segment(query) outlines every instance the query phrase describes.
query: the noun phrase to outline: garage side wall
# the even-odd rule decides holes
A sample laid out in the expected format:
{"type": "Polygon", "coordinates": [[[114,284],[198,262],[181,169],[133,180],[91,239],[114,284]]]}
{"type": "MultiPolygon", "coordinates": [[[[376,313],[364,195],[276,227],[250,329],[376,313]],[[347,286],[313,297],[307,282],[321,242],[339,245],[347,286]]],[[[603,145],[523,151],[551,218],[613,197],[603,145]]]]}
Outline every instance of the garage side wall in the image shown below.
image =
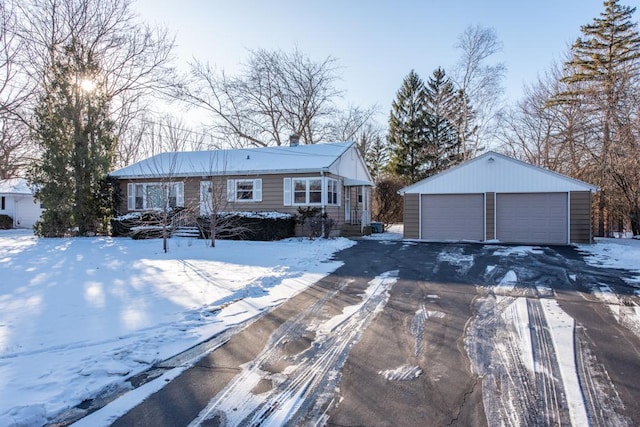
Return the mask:
{"type": "Polygon", "coordinates": [[[570,192],[570,242],[575,243],[592,243],[591,224],[591,192],[586,191],[584,192],[570,192]]]}
{"type": "Polygon", "coordinates": [[[486,231],[485,240],[491,240],[495,239],[495,193],[491,192],[487,192],[485,196],[485,229],[486,231]]]}
{"type": "Polygon", "coordinates": [[[420,239],[420,194],[414,194],[404,193],[404,211],[403,215],[404,229],[404,239],[420,239]]]}

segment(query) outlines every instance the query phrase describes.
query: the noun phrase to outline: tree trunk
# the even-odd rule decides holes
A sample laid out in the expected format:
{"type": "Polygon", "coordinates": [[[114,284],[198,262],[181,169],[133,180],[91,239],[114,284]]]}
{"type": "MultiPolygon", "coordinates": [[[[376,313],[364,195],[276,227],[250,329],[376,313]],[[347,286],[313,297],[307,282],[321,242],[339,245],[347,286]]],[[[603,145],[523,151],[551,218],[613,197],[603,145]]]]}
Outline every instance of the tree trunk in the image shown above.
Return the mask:
{"type": "Polygon", "coordinates": [[[210,216],[210,232],[211,248],[215,247],[216,235],[216,219],[217,215],[213,212],[210,216]]]}
{"type": "Polygon", "coordinates": [[[631,211],[629,215],[630,223],[633,236],[640,236],[640,206],[635,206],[631,211]]]}
{"type": "Polygon", "coordinates": [[[598,207],[598,237],[605,237],[605,210],[606,212],[605,193],[602,189],[599,196],[598,207]]]}

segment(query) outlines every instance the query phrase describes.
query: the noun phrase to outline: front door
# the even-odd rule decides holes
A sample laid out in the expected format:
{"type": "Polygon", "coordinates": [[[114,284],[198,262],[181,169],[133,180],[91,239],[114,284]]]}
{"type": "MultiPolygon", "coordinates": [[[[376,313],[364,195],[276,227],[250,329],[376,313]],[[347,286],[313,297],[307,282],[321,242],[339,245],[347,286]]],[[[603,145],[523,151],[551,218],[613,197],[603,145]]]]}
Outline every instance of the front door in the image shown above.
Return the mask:
{"type": "Polygon", "coordinates": [[[351,187],[345,187],[345,222],[348,222],[347,223],[351,221],[351,187]]]}
{"type": "Polygon", "coordinates": [[[208,216],[212,214],[213,208],[213,190],[211,181],[200,181],[200,216],[208,216]]]}

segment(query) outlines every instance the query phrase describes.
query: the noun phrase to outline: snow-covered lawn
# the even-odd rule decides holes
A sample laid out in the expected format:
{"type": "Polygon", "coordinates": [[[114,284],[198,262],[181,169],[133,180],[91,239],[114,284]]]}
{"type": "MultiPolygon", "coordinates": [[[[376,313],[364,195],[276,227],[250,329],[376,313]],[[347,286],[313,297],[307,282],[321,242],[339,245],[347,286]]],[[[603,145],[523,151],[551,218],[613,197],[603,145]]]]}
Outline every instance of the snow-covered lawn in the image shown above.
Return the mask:
{"type": "Polygon", "coordinates": [[[106,238],[36,239],[29,231],[0,231],[0,425],[41,425],[60,412],[113,387],[121,386],[126,379],[228,328],[253,319],[268,308],[281,303],[339,267],[341,263],[331,260],[334,253],[355,243],[346,239],[317,240],[293,239],[276,242],[218,241],[215,248],[208,248],[205,241],[192,239],[169,239],[169,253],[163,253],[161,240],[133,240],[126,238],[106,238]]]}
{"type": "Polygon", "coordinates": [[[621,239],[607,238],[596,238],[594,245],[580,245],[579,249],[584,252],[588,252],[587,262],[592,265],[630,270],[638,273],[637,282],[640,283],[640,239],[620,238],[621,239]]]}
{"type": "MultiPolygon", "coordinates": [[[[163,253],[161,240],[136,241],[126,238],[106,238],[37,239],[28,231],[0,231],[0,425],[42,425],[60,413],[100,394],[123,386],[128,378],[219,333],[251,320],[303,290],[341,265],[331,257],[338,251],[356,243],[346,239],[314,240],[292,239],[276,242],[252,242],[218,241],[216,248],[209,248],[204,240],[170,239],[168,254],[163,253]]],[[[587,260],[591,264],[637,271],[640,282],[640,241],[628,239],[598,239],[595,245],[580,245],[579,249],[589,254],[587,260]]],[[[176,368],[111,405],[103,419],[122,413],[181,371],[176,368]]],[[[401,239],[402,228],[394,225],[388,232],[372,235],[367,239],[392,240],[401,239]]],[[[509,271],[499,286],[512,287],[515,279],[509,271]]],[[[523,248],[505,247],[505,255],[523,248]]],[[[467,259],[460,259],[460,268],[465,268],[467,259]]]]}

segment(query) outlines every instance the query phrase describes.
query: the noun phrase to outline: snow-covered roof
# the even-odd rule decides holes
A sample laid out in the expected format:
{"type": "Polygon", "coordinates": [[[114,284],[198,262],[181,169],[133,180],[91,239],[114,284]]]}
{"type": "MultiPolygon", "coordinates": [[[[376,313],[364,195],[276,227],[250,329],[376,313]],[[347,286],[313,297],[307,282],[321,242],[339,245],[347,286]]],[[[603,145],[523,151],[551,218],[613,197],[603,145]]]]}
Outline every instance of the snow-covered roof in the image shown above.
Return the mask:
{"type": "Polygon", "coordinates": [[[0,194],[12,194],[31,195],[33,194],[29,187],[27,180],[22,178],[12,178],[10,179],[0,180],[0,194]]]}
{"type": "Polygon", "coordinates": [[[589,191],[596,192],[598,188],[592,185],[556,172],[521,161],[495,152],[489,151],[473,159],[399,190],[400,195],[406,193],[431,194],[452,194],[493,192],[508,193],[589,191]]]}
{"type": "Polygon", "coordinates": [[[202,151],[162,153],[112,172],[110,176],[120,178],[142,178],[164,176],[178,176],[182,177],[243,174],[263,174],[316,172],[323,171],[330,171],[334,164],[355,144],[352,142],[330,143],[302,145],[292,147],[288,146],[202,151]]]}

